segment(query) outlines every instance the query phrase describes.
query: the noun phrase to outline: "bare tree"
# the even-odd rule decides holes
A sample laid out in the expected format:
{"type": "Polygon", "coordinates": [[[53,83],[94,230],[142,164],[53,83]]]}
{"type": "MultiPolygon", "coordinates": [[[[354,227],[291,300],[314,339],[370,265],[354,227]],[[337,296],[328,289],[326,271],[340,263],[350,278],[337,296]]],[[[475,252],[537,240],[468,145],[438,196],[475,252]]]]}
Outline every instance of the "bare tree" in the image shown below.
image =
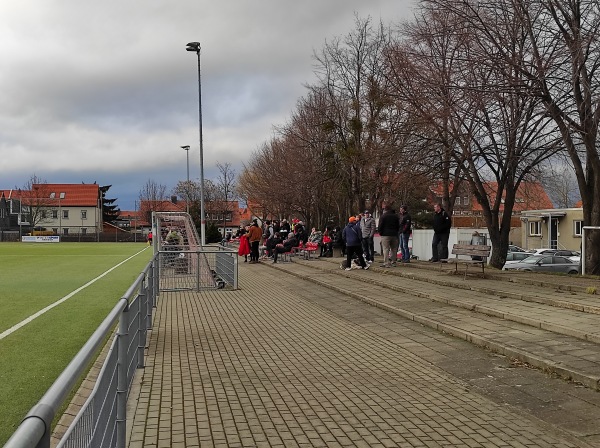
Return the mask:
{"type": "Polygon", "coordinates": [[[383,164],[388,163],[390,155],[394,154],[399,146],[399,133],[389,128],[403,117],[395,110],[395,104],[389,101],[383,54],[390,42],[390,31],[380,23],[375,27],[369,18],[360,20],[357,16],[354,30],[342,38],[337,38],[325,43],[324,48],[314,55],[319,83],[313,86],[313,90],[320,95],[326,94],[326,101],[321,102],[322,125],[329,131],[330,151],[336,164],[339,188],[347,194],[348,208],[345,213],[365,208],[365,198],[369,188],[368,184],[383,164]]]}
{"type": "Polygon", "coordinates": [[[59,198],[52,198],[50,189],[47,184],[46,180],[41,178],[34,173],[25,183],[21,188],[17,188],[19,193],[21,220],[24,215],[30,226],[33,228],[52,221],[51,216],[54,210],[59,208],[59,198]]]}
{"type": "Polygon", "coordinates": [[[222,215],[223,225],[223,236],[225,236],[225,230],[228,216],[233,212],[233,204],[232,202],[235,198],[237,177],[235,171],[231,167],[231,163],[217,163],[219,174],[215,183],[215,200],[214,204],[217,208],[219,216],[222,215]]]}
{"type": "MultiPolygon", "coordinates": [[[[527,94],[540,99],[546,112],[555,122],[563,144],[575,171],[583,205],[584,226],[600,226],[600,158],[598,139],[598,129],[600,122],[600,26],[600,6],[597,0],[480,0],[476,1],[431,0],[435,5],[458,15],[470,30],[487,37],[487,56],[499,67],[504,67],[507,71],[518,72],[520,77],[527,80],[527,94]],[[528,49],[517,57],[504,44],[505,24],[510,22],[519,26],[524,36],[528,39],[528,49]]],[[[587,241],[583,242],[590,249],[586,252],[588,272],[600,275],[600,232],[589,232],[587,241]]]]}
{"type": "Polygon", "coordinates": [[[572,208],[580,199],[575,171],[568,161],[560,159],[553,160],[546,164],[541,165],[536,176],[543,185],[550,198],[556,207],[563,208],[572,208]]]}
{"type": "Polygon", "coordinates": [[[167,192],[167,187],[158,183],[152,179],[148,179],[146,183],[139,192],[140,210],[141,215],[147,222],[151,222],[151,213],[156,210],[156,204],[167,199],[166,190],[167,192]]]}
{"type": "MultiPolygon", "coordinates": [[[[490,263],[497,268],[504,264],[508,245],[512,213],[520,183],[529,178],[534,168],[561,149],[559,136],[540,99],[529,94],[532,82],[516,62],[509,66],[499,64],[494,54],[490,54],[490,35],[479,29],[472,30],[463,19],[471,9],[467,3],[448,0],[422,1],[421,18],[412,28],[413,54],[430,55],[428,75],[442,85],[421,83],[420,97],[437,97],[441,112],[432,122],[438,131],[449,135],[451,145],[448,152],[454,160],[454,164],[461,169],[461,177],[468,181],[471,191],[481,205],[494,250],[490,263]],[[442,62],[449,55],[447,64],[442,62]]],[[[523,56],[531,51],[531,45],[519,22],[510,19],[514,12],[509,9],[498,9],[485,16],[485,29],[494,28],[495,36],[494,48],[500,48],[512,61],[528,64],[523,56]]]]}

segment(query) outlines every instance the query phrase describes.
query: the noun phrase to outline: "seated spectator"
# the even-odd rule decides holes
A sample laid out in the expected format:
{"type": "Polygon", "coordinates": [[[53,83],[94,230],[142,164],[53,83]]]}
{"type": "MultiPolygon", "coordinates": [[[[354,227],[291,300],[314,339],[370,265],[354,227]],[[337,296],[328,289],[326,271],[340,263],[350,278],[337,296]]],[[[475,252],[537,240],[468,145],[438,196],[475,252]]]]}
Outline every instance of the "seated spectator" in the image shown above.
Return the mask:
{"type": "Polygon", "coordinates": [[[275,246],[273,252],[273,263],[277,263],[278,254],[283,253],[291,252],[293,247],[297,247],[299,243],[294,234],[290,233],[287,239],[280,243],[275,246]]]}
{"type": "Polygon", "coordinates": [[[312,228],[311,232],[308,238],[308,242],[311,243],[315,243],[319,245],[321,244],[322,237],[323,235],[321,231],[316,230],[316,228],[312,228]]]}
{"type": "Polygon", "coordinates": [[[273,251],[275,247],[277,244],[281,244],[283,240],[282,241],[281,236],[279,232],[276,232],[273,237],[269,238],[266,242],[265,247],[266,256],[268,257],[272,257],[273,255],[273,251]]]}
{"type": "Polygon", "coordinates": [[[319,244],[321,249],[319,257],[333,257],[333,241],[330,235],[332,230],[328,227],[326,227],[324,232],[323,232],[320,244],[319,244]]]}

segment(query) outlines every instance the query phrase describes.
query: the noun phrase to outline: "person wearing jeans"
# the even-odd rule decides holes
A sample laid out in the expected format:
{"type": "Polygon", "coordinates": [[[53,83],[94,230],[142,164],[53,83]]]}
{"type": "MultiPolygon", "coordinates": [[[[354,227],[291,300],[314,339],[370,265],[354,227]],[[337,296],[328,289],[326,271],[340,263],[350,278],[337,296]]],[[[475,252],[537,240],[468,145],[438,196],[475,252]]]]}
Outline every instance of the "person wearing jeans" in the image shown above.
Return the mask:
{"type": "Polygon", "coordinates": [[[366,210],[360,222],[360,226],[362,233],[362,247],[365,258],[367,262],[373,262],[374,258],[374,236],[376,228],[376,224],[374,219],[368,210],[366,210]]]}
{"type": "Polygon", "coordinates": [[[400,244],[402,255],[402,263],[410,263],[410,250],[408,244],[411,232],[412,232],[412,220],[410,215],[408,212],[408,208],[405,204],[400,207],[400,234],[399,236],[400,240],[400,244]]]}

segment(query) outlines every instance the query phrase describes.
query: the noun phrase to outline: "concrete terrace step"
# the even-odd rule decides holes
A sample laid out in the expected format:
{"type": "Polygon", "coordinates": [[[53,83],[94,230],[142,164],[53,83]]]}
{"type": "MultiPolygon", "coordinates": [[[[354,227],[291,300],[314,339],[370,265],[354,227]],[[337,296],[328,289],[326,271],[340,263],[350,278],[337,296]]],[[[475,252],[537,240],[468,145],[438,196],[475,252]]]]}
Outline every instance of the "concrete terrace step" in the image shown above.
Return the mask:
{"type": "MultiPolygon", "coordinates": [[[[387,274],[385,286],[393,290],[410,294],[489,315],[525,324],[600,344],[600,329],[598,325],[600,318],[596,312],[600,308],[590,303],[599,301],[597,296],[581,295],[573,297],[577,293],[568,293],[531,287],[521,286],[516,294],[509,290],[515,286],[506,286],[507,281],[489,280],[475,278],[470,283],[445,274],[440,276],[430,271],[428,276],[422,275],[418,277],[410,274],[407,268],[403,267],[392,270],[381,270],[387,274]],[[581,301],[587,301],[584,307],[581,301]]],[[[371,279],[373,283],[381,284],[381,279],[371,279]]],[[[338,272],[335,268],[331,272],[338,272]]],[[[325,269],[322,264],[320,269],[325,269]]]]}
{"type": "MultiPolygon", "coordinates": [[[[428,289],[425,281],[420,281],[420,288],[416,285],[401,287],[390,286],[395,276],[389,276],[390,283],[382,284],[380,271],[344,271],[332,269],[328,263],[309,261],[273,266],[296,276],[309,279],[316,284],[332,289],[369,304],[378,307],[492,350],[581,383],[593,389],[600,390],[600,344],[556,332],[562,326],[542,328],[529,325],[535,321],[536,310],[520,310],[530,316],[523,316],[525,323],[492,315],[477,313],[477,309],[456,306],[442,300],[436,302],[432,297],[446,294],[438,285],[428,289]]],[[[467,291],[453,290],[455,295],[465,296],[467,291]]],[[[554,308],[559,315],[569,310],[554,308]]],[[[396,278],[406,283],[407,279],[396,278]]],[[[479,296],[481,302],[486,296],[479,296]]],[[[453,288],[446,288],[450,293],[453,288]]],[[[580,312],[580,316],[588,316],[580,312]]]]}
{"type": "MultiPolygon", "coordinates": [[[[433,265],[420,262],[391,269],[381,269],[385,274],[424,281],[438,285],[480,292],[489,295],[494,295],[503,298],[509,298],[538,303],[595,314],[600,314],[600,295],[586,293],[587,286],[595,287],[595,279],[572,278],[568,276],[563,276],[526,273],[511,273],[494,271],[491,275],[487,270],[484,279],[477,275],[469,276],[465,282],[462,275],[458,276],[452,275],[453,271],[441,271],[433,265]]],[[[378,270],[376,262],[371,269],[378,270]]],[[[327,261],[338,266],[339,262],[327,261]]],[[[597,289],[600,293],[600,283],[597,289]]]]}
{"type": "MultiPolygon", "coordinates": [[[[533,273],[529,273],[522,271],[502,271],[488,267],[485,271],[485,278],[493,280],[509,281],[513,283],[531,286],[551,288],[558,290],[586,293],[588,287],[596,288],[596,294],[600,294],[600,278],[592,276],[585,277],[547,274],[533,273]]],[[[417,260],[416,262],[411,262],[410,266],[424,271],[440,270],[440,265],[417,260]]],[[[450,268],[445,266],[441,266],[441,271],[446,273],[450,272],[450,268]]],[[[474,268],[470,273],[475,273],[477,272],[474,268]]],[[[451,271],[455,271],[453,265],[447,265],[452,266],[451,271]]]]}

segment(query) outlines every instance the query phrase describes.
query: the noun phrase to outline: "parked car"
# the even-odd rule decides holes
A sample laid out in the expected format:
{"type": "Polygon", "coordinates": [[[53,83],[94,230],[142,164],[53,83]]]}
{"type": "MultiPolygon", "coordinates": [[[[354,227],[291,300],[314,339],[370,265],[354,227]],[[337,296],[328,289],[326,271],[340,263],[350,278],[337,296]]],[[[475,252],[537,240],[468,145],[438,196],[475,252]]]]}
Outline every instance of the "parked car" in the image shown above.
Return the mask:
{"type": "Polygon", "coordinates": [[[506,259],[506,263],[510,264],[519,262],[531,256],[532,254],[525,252],[508,252],[507,255],[506,259]]]}
{"type": "Polygon", "coordinates": [[[516,270],[540,272],[548,272],[574,274],[579,274],[579,264],[566,257],[553,255],[532,255],[519,262],[505,264],[502,270],[516,270]]]}
{"type": "Polygon", "coordinates": [[[563,256],[567,257],[573,261],[579,263],[580,261],[580,255],[581,255],[578,251],[564,250],[557,250],[554,255],[563,256]]]}
{"type": "Polygon", "coordinates": [[[558,249],[546,248],[541,248],[537,249],[531,249],[527,251],[529,253],[535,255],[548,255],[553,254],[558,251],[556,250],[558,249]]]}
{"type": "Polygon", "coordinates": [[[509,244],[508,248],[508,252],[526,252],[524,249],[518,246],[509,244]]]}

